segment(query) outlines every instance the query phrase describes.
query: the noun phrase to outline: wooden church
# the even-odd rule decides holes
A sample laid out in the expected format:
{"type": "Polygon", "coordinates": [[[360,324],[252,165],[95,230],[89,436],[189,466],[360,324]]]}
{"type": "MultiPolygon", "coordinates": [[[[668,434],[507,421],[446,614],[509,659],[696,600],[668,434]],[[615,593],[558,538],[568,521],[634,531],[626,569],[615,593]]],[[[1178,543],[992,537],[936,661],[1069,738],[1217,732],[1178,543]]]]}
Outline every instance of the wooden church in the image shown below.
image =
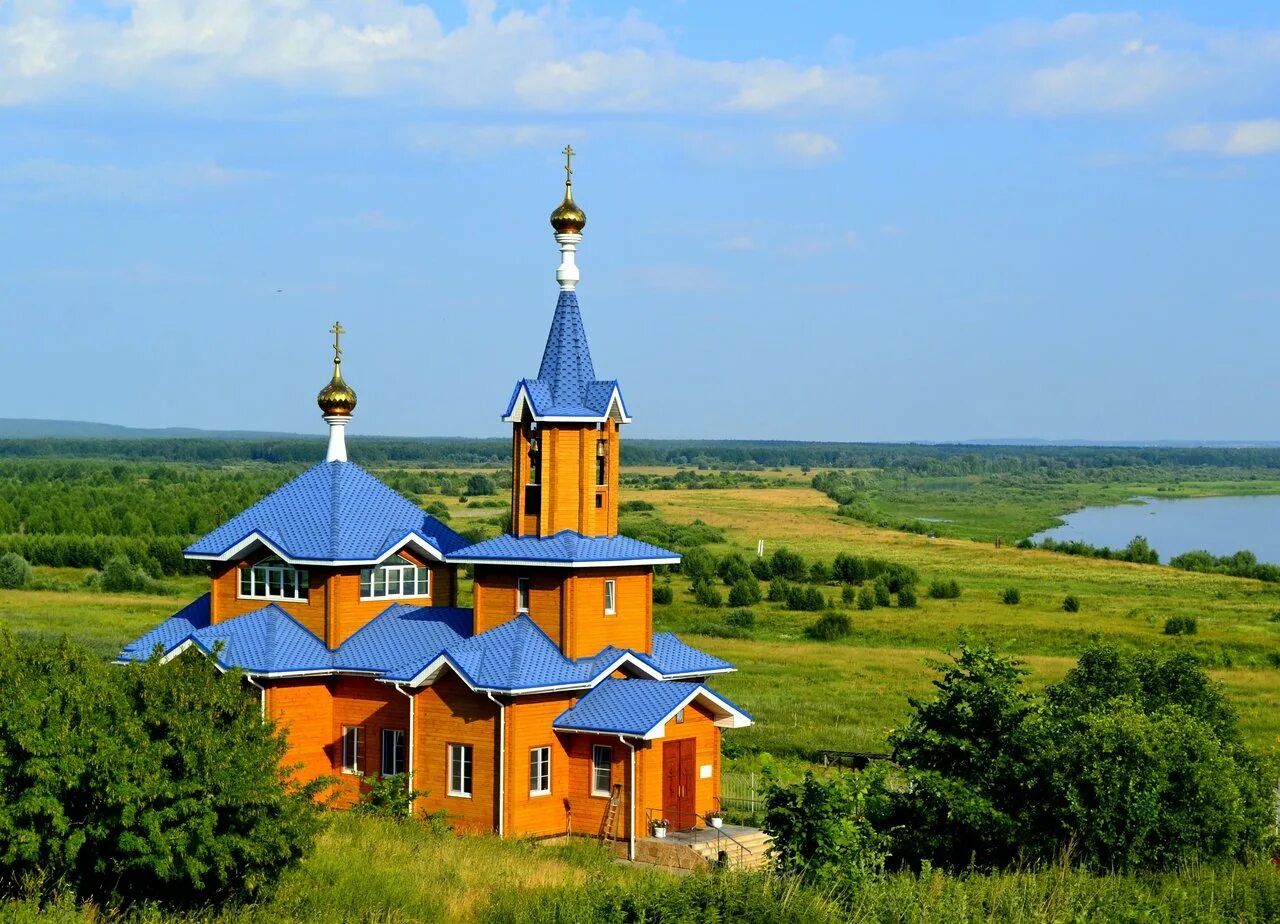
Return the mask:
{"type": "Polygon", "coordinates": [[[326,459],[191,545],[184,554],[211,566],[211,591],[123,649],[121,662],[198,650],[261,691],[263,715],[287,732],[289,763],[299,765],[302,779],[335,776],[349,805],[372,778],[409,774],[419,810],[444,810],[458,829],[537,837],[576,834],[610,837],[629,845],[629,856],[659,817],[678,830],[699,827],[719,805],[721,730],[749,725],[751,718],[707,685],[707,679],[733,666],[652,628],[654,566],[679,562],[678,554],[618,534],[620,427],[631,420],[617,381],[597,379],[579,308],[575,254],[587,219],[574,200],[568,166],[564,200],[550,217],[562,258],[556,275],[560,289],[538,375],[517,381],[503,418],[512,428],[512,532],[473,545],[346,458],[345,432],[357,400],[341,373],[341,342],[336,338],[333,377],[317,398],[331,434],[326,459]],[[458,567],[474,568],[473,609],[458,608],[458,567]]]}

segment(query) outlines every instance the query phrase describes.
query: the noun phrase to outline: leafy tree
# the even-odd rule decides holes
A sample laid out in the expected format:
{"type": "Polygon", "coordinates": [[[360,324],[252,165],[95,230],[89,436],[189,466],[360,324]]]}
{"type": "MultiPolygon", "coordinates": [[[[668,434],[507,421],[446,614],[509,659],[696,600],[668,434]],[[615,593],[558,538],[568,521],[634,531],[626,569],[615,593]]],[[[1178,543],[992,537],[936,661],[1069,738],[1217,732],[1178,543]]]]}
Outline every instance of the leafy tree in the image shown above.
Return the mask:
{"type": "Polygon", "coordinates": [[[858,609],[866,611],[874,609],[876,602],[876,595],[875,591],[871,585],[867,584],[862,586],[858,592],[856,604],[858,609]]]}
{"type": "Polygon", "coordinates": [[[739,578],[730,589],[728,600],[730,606],[741,607],[750,607],[760,602],[762,598],[762,593],[759,581],[748,571],[745,576],[739,578]]]}
{"type": "Polygon", "coordinates": [[[808,770],[801,782],[786,787],[770,780],[766,785],[764,827],[773,837],[770,855],[781,872],[800,876],[811,882],[824,883],[877,873],[884,868],[886,839],[874,829],[866,813],[869,782],[867,777],[839,771],[823,779],[808,770]]]}
{"type": "Polygon", "coordinates": [[[1159,558],[1157,551],[1151,548],[1146,538],[1141,536],[1136,536],[1128,544],[1119,557],[1127,561],[1148,564],[1159,564],[1159,558]]]}
{"type": "Polygon", "coordinates": [[[809,577],[810,582],[817,584],[826,584],[832,579],[831,568],[824,562],[820,561],[816,561],[810,566],[809,577]]]}
{"type": "Polygon", "coordinates": [[[484,496],[496,494],[497,488],[494,479],[489,475],[481,473],[477,473],[468,478],[466,484],[466,494],[469,496],[484,496]]]}
{"type": "Polygon", "coordinates": [[[1002,603],[1009,605],[1018,605],[1021,601],[1021,597],[1020,590],[1015,587],[1009,587],[1002,591],[1000,598],[1002,603]]]}
{"type": "Polygon", "coordinates": [[[706,607],[717,608],[721,606],[724,601],[721,593],[709,580],[701,579],[694,582],[691,589],[696,602],[706,607]]]}
{"type": "Polygon", "coordinates": [[[891,592],[887,581],[881,579],[877,579],[872,586],[874,591],[876,606],[888,607],[892,604],[891,592]]]}
{"type": "Polygon", "coordinates": [[[714,556],[706,549],[700,546],[696,546],[687,550],[683,556],[680,565],[681,573],[685,574],[693,582],[703,581],[708,583],[716,577],[716,562],[714,556]]]}
{"type": "Polygon", "coordinates": [[[816,587],[810,587],[791,585],[787,593],[786,604],[787,608],[792,610],[814,612],[820,611],[826,607],[826,599],[822,592],[816,587]]]}
{"type": "Polygon", "coordinates": [[[760,556],[751,559],[750,564],[753,575],[759,580],[764,581],[770,580],[773,576],[772,570],[768,559],[760,556]]]}
{"type": "Polygon", "coordinates": [[[0,636],[0,686],[24,694],[0,699],[0,848],[0,882],[106,901],[152,900],[175,905],[203,905],[259,895],[312,847],[319,823],[310,788],[293,788],[281,763],[285,742],[260,716],[258,699],[235,672],[221,674],[206,658],[190,653],[163,665],[157,660],[124,668],[110,666],[68,642],[17,641],[0,636]]]}
{"type": "Polygon", "coordinates": [[[855,602],[856,596],[856,589],[851,585],[845,585],[841,591],[841,599],[844,604],[851,605],[855,602]]]}
{"type": "Polygon", "coordinates": [[[915,589],[911,587],[903,587],[898,593],[898,606],[902,608],[914,608],[918,605],[917,596],[915,589]]]}
{"type": "Polygon", "coordinates": [[[913,712],[907,724],[889,735],[893,760],[905,770],[907,788],[884,793],[882,823],[893,832],[894,854],[906,862],[928,861],[951,868],[1004,866],[1025,850],[1031,856],[1048,856],[1056,832],[1049,809],[1052,799],[1044,766],[1044,736],[1037,703],[1020,688],[1025,668],[986,646],[963,644],[950,661],[931,665],[942,675],[934,681],[937,696],[928,701],[909,699],[913,712]]]}
{"type": "Polygon", "coordinates": [[[8,552],[0,556],[0,588],[7,589],[19,589],[25,587],[30,583],[32,572],[31,566],[24,557],[13,552],[8,552]]]}
{"type": "Polygon", "coordinates": [[[790,582],[784,578],[780,577],[775,577],[770,583],[767,599],[770,602],[786,603],[792,587],[790,582]]]}
{"type": "Polygon", "coordinates": [[[844,553],[838,553],[833,562],[832,571],[836,580],[846,584],[860,584],[869,577],[865,560],[857,556],[844,553]]]}
{"type": "Polygon", "coordinates": [[[808,571],[803,556],[784,547],[774,551],[770,561],[770,568],[773,575],[784,577],[793,582],[804,582],[808,576],[808,571]]]}
{"type": "Polygon", "coordinates": [[[754,579],[749,563],[740,551],[732,551],[720,559],[716,566],[716,572],[724,583],[731,586],[744,579],[754,579]]]}

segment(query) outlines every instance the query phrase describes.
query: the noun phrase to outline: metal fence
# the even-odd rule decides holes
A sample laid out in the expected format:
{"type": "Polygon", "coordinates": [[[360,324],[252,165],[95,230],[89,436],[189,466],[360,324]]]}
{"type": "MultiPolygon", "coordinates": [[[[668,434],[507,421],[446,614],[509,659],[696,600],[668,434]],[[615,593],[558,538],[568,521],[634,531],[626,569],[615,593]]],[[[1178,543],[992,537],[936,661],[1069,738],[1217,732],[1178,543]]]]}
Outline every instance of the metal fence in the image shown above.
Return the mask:
{"type": "Polygon", "coordinates": [[[744,773],[725,772],[721,777],[721,805],[725,811],[739,817],[757,818],[763,815],[765,806],[761,793],[760,777],[754,772],[744,773]]]}

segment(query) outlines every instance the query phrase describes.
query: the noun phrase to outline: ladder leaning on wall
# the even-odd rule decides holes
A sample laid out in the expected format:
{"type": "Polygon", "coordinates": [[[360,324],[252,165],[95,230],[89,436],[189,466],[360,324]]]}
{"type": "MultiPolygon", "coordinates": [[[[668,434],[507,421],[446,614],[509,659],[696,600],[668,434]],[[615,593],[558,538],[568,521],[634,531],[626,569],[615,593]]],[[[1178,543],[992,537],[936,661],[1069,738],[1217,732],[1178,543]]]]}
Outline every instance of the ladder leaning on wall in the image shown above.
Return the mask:
{"type": "Polygon", "coordinates": [[[601,839],[611,838],[617,839],[616,831],[618,820],[618,814],[621,801],[622,789],[622,784],[616,783],[612,786],[609,804],[601,829],[601,839]]]}

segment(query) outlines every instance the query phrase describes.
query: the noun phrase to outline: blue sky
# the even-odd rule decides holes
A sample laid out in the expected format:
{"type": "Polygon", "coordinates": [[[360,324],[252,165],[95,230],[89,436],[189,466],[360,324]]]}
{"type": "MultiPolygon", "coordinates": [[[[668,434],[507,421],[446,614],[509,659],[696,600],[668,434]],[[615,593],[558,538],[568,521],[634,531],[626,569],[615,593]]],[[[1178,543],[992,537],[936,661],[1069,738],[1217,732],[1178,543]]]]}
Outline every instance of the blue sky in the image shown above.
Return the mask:
{"type": "Polygon", "coordinates": [[[562,189],[560,148],[574,144],[576,197],[588,214],[579,293],[599,375],[621,379],[639,436],[880,440],[1021,437],[1120,439],[1280,439],[1280,258],[1280,6],[1260,2],[1075,8],[1058,4],[712,3],[406,3],[399,0],[141,0],[79,5],[40,0],[0,0],[0,359],[23,399],[4,416],[321,433],[313,396],[328,376],[328,327],[339,317],[348,330],[345,371],[361,397],[351,434],[495,435],[514,379],[535,373],[556,297],[557,251],[546,220],[562,189]]]}

